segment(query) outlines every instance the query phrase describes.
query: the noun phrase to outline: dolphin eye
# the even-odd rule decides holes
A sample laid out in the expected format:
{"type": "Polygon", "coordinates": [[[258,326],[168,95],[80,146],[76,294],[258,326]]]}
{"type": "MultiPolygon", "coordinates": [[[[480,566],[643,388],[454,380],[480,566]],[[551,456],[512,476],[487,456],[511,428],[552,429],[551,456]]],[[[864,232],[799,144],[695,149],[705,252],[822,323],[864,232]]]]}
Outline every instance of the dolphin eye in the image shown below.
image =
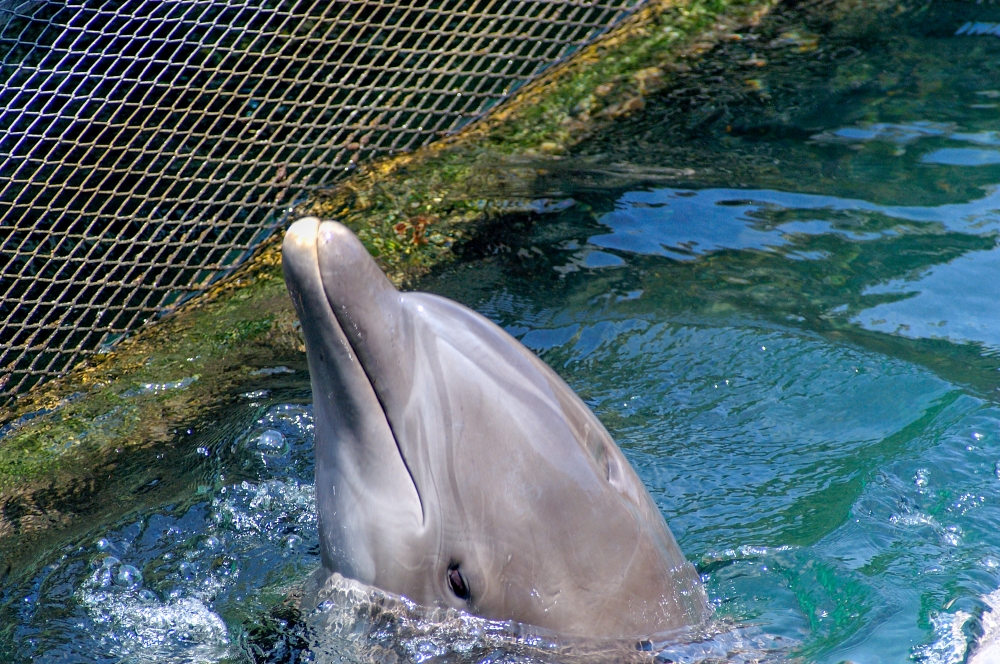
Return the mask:
{"type": "Polygon", "coordinates": [[[468,585],[457,563],[453,563],[448,569],[447,575],[449,584],[452,591],[459,599],[466,600],[470,599],[471,595],[468,585]]]}

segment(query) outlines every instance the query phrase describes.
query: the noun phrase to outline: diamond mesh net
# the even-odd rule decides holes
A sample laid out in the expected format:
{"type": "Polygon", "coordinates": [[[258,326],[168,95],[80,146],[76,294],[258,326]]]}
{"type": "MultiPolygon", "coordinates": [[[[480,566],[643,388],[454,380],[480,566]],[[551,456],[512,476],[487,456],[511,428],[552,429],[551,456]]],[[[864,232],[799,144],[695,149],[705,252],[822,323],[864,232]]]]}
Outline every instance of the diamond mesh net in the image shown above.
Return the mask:
{"type": "Polygon", "coordinates": [[[151,0],[0,2],[0,407],[43,378],[60,374],[86,355],[99,351],[234,268],[275,229],[292,200],[315,188],[329,185],[361,160],[421,146],[478,117],[531,78],[620,19],[636,0],[393,0],[378,1],[292,0],[151,0]]]}

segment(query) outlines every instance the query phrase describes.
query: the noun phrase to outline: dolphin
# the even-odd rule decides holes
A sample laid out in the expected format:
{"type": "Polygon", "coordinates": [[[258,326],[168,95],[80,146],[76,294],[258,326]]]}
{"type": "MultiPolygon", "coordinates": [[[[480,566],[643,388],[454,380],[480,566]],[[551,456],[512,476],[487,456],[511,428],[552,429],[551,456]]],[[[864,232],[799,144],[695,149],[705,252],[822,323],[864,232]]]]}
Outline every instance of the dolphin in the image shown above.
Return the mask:
{"type": "Polygon", "coordinates": [[[314,400],[316,501],[323,572],[343,575],[427,606],[452,607],[489,619],[532,625],[560,635],[591,637],[641,637],[671,632],[697,624],[708,616],[708,603],[696,570],[684,557],[654,501],[600,421],[557,374],[509,334],[483,316],[451,300],[427,293],[398,291],[386,277],[357,237],[341,223],[306,217],[290,226],[283,241],[283,272],[305,339],[314,400]]]}

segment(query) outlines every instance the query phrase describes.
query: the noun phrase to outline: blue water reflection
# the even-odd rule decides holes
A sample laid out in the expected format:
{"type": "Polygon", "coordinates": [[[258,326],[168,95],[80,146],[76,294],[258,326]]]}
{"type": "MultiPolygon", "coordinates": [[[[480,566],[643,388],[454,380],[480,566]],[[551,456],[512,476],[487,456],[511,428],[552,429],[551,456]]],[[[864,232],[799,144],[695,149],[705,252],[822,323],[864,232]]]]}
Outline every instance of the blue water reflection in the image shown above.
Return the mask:
{"type": "Polygon", "coordinates": [[[923,121],[899,124],[891,123],[877,123],[860,126],[844,127],[833,130],[828,130],[812,136],[812,140],[823,143],[863,143],[877,141],[906,145],[921,139],[940,138],[958,142],[971,143],[978,145],[1000,145],[1000,135],[997,131],[959,132],[954,124],[923,121]]]}
{"type": "Polygon", "coordinates": [[[978,342],[992,349],[1000,349],[1000,330],[997,326],[1000,314],[1000,250],[968,253],[948,263],[932,267],[916,280],[896,280],[870,287],[863,292],[867,295],[893,293],[911,296],[895,302],[880,304],[856,315],[852,320],[868,329],[892,333],[914,338],[941,338],[956,342],[978,342]]]}
{"type": "Polygon", "coordinates": [[[983,166],[1000,164],[1000,151],[968,148],[943,148],[924,155],[920,158],[923,163],[957,166],[983,166]]]}
{"type": "MultiPolygon", "coordinates": [[[[827,260],[831,256],[823,251],[800,248],[803,238],[834,234],[850,242],[867,242],[913,234],[957,233],[987,237],[996,235],[1000,227],[1000,188],[993,187],[981,198],[967,202],[932,206],[886,206],[862,200],[768,190],[708,189],[697,191],[674,189],[628,192],[617,201],[617,209],[599,219],[611,232],[590,237],[588,243],[604,249],[690,261],[709,253],[727,250],[758,250],[779,254],[790,260],[827,260]]],[[[868,284],[862,295],[899,295],[897,302],[882,302],[853,316],[852,321],[868,329],[918,338],[944,338],[958,342],[976,342],[1000,350],[1000,331],[993,323],[1000,315],[1000,251],[976,251],[903,278],[868,284]]]]}
{"type": "Polygon", "coordinates": [[[903,228],[892,228],[875,232],[852,230],[850,220],[862,222],[879,215],[904,222],[939,225],[937,229],[979,235],[991,234],[1000,230],[1000,188],[993,188],[983,198],[964,203],[935,206],[885,206],[861,200],[769,190],[714,189],[694,191],[669,189],[629,192],[619,199],[617,209],[599,219],[612,233],[592,236],[588,242],[603,248],[634,253],[665,256],[678,260],[689,260],[713,251],[754,249],[769,250],[790,245],[795,235],[837,234],[854,241],[872,240],[899,234],[903,228]],[[795,211],[796,220],[770,225],[769,218],[781,211],[795,211]],[[829,219],[830,212],[845,213],[835,221],[829,219]]]}

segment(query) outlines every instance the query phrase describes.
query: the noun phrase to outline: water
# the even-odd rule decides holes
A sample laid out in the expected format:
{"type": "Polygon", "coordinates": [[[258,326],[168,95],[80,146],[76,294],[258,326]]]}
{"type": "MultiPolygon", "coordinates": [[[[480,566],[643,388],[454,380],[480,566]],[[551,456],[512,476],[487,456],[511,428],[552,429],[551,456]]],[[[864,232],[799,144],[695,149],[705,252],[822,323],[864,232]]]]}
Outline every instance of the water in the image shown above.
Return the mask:
{"type": "MultiPolygon", "coordinates": [[[[467,249],[461,262],[427,279],[420,287],[463,301],[498,322],[559,371],[605,422],[660,505],[682,547],[702,573],[716,613],[711,626],[678,642],[645,645],[663,661],[925,662],[931,664],[996,661],[1000,647],[1000,247],[1000,37],[1000,7],[962,3],[916,3],[843,11],[840,5],[786,7],[741,39],[728,42],[639,116],[581,146],[575,155],[553,165],[540,194],[564,201],[549,215],[501,221],[467,249]]],[[[0,647],[12,661],[564,661],[650,657],[615,645],[567,644],[507,625],[420,607],[344,580],[326,589],[316,610],[303,610],[299,600],[318,559],[312,495],[312,424],[303,366],[262,368],[259,387],[217,418],[228,426],[194,423],[194,441],[179,440],[161,462],[180,473],[170,498],[138,500],[128,515],[33,552],[4,577],[0,600],[0,647]]]]}

